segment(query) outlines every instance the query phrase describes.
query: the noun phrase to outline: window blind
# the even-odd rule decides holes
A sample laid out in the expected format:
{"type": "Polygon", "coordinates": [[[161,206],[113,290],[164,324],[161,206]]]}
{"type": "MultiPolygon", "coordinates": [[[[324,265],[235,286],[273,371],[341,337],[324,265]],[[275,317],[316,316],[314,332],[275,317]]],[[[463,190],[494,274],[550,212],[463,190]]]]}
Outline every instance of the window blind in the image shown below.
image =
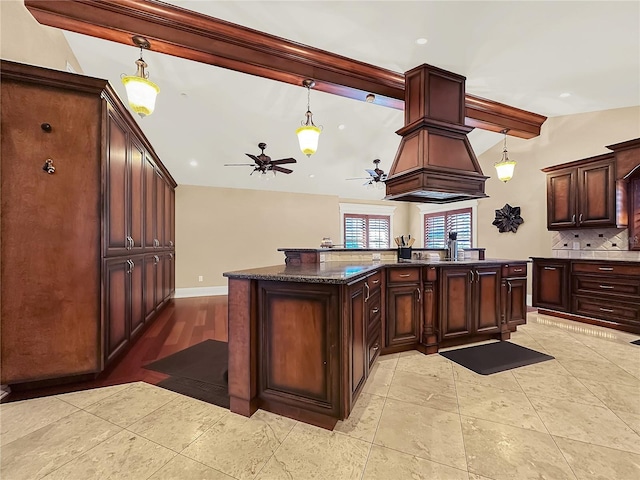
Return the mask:
{"type": "Polygon", "coordinates": [[[459,248],[472,248],[472,208],[466,208],[464,209],[454,210],[424,215],[424,227],[425,237],[424,242],[425,248],[446,248],[450,232],[457,232],[457,237],[459,248]]]}
{"type": "Polygon", "coordinates": [[[390,216],[370,215],[345,214],[344,219],[344,228],[345,236],[344,240],[345,248],[389,248],[390,236],[390,216]]]}

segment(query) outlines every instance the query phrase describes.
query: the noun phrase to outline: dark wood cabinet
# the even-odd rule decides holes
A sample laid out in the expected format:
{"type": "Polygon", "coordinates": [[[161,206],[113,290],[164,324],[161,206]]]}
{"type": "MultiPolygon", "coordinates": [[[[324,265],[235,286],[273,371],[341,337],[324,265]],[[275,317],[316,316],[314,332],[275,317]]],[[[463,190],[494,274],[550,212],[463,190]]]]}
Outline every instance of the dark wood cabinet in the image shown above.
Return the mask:
{"type": "Polygon", "coordinates": [[[570,269],[570,263],[568,260],[556,259],[541,259],[535,258],[533,264],[533,299],[532,303],[534,307],[546,308],[563,312],[568,312],[570,308],[569,283],[570,269]]]}
{"type": "Polygon", "coordinates": [[[349,386],[350,384],[351,403],[353,404],[366,379],[368,366],[368,357],[366,333],[365,302],[366,296],[364,279],[348,287],[349,309],[349,336],[350,342],[349,349],[350,379],[349,386]]]}
{"type": "MultiPolygon", "coordinates": [[[[2,150],[1,198],[2,202],[1,297],[1,384],[47,381],[101,372],[106,363],[113,360],[143,329],[148,308],[146,266],[143,262],[150,194],[155,203],[155,191],[147,191],[146,175],[150,166],[161,174],[169,194],[162,190],[163,213],[168,198],[169,211],[175,212],[173,190],[176,185],[133,118],[107,81],[3,60],[0,69],[2,88],[1,120],[2,150]],[[48,158],[56,171],[49,174],[41,168],[48,158]]],[[[169,278],[162,294],[165,300],[175,281],[169,278]]],[[[173,275],[173,267],[169,261],[166,275],[173,275]]]]}
{"type": "Polygon", "coordinates": [[[606,154],[575,162],[546,168],[541,171],[547,172],[547,229],[552,230],[559,230],[569,228],[602,228],[622,226],[622,220],[619,214],[619,207],[616,194],[616,162],[613,154],[606,154]]]}
{"type": "Polygon", "coordinates": [[[422,289],[420,268],[416,267],[406,268],[397,267],[388,269],[387,274],[386,305],[385,310],[386,316],[385,347],[387,351],[391,347],[400,347],[417,344],[420,337],[420,328],[422,316],[422,289]]]}
{"type": "Polygon", "coordinates": [[[629,225],[629,250],[640,250],[640,168],[637,169],[629,180],[628,184],[629,208],[629,215],[628,219],[629,225]]]}
{"type": "Polygon", "coordinates": [[[444,340],[471,335],[500,333],[501,316],[500,281],[500,266],[494,266],[486,267],[474,266],[472,267],[455,267],[442,269],[440,291],[440,339],[444,340]]]}
{"type": "Polygon", "coordinates": [[[527,263],[517,263],[515,264],[509,264],[502,267],[502,274],[506,292],[506,296],[504,304],[504,310],[505,320],[510,331],[515,331],[517,326],[526,323],[527,305],[526,306],[527,290],[527,263]]]}

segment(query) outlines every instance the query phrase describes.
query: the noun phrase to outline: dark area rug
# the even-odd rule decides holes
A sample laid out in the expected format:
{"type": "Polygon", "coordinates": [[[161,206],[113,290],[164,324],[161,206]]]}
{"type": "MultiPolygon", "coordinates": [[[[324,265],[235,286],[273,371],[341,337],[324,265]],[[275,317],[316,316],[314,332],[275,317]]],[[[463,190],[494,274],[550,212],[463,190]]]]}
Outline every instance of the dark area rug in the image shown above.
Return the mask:
{"type": "Polygon", "coordinates": [[[170,375],[168,379],[159,382],[157,386],[229,409],[228,382],[228,343],[214,340],[206,340],[200,343],[144,366],[147,369],[156,371],[170,375]]]}
{"type": "Polygon", "coordinates": [[[469,347],[443,352],[439,354],[479,374],[487,375],[519,367],[554,359],[553,357],[531,349],[505,341],[469,347]]]}
{"type": "Polygon", "coordinates": [[[640,345],[640,339],[638,340],[636,340],[629,343],[631,343],[636,345],[640,345]]]}

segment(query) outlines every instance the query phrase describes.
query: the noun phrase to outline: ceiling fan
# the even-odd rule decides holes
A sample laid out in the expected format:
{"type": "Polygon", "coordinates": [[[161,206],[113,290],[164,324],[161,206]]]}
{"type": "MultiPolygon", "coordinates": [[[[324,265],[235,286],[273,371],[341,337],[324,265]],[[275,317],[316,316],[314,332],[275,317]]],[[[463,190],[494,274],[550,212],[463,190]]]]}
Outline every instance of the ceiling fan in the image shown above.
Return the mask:
{"type": "Polygon", "coordinates": [[[364,169],[369,173],[370,177],[363,177],[349,178],[345,180],[360,180],[364,179],[369,180],[362,185],[369,186],[382,186],[384,181],[387,179],[387,175],[378,166],[381,161],[380,159],[373,160],[375,168],[373,169],[364,169]]]}
{"type": "Polygon", "coordinates": [[[224,166],[249,166],[253,167],[251,174],[258,172],[265,175],[270,172],[272,172],[274,176],[276,172],[287,174],[294,172],[290,169],[279,166],[285,164],[298,163],[294,158],[289,158],[273,160],[269,156],[264,154],[264,151],[267,146],[266,143],[261,142],[258,145],[262,152],[257,156],[247,153],[245,154],[252,159],[256,163],[250,164],[224,164],[224,166]]]}

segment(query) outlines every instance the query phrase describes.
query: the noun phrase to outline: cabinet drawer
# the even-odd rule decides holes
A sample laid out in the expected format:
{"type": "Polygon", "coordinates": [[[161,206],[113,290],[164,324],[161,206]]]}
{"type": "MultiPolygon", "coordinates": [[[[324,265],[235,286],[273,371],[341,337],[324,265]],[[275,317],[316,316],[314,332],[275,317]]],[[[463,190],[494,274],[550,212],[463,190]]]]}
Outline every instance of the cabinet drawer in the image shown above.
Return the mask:
{"type": "Polygon", "coordinates": [[[573,275],[572,290],[574,294],[594,294],[604,296],[612,295],[613,296],[628,296],[630,301],[636,303],[640,303],[640,277],[634,278],[606,277],[582,275],[573,275]]]}
{"type": "Polygon", "coordinates": [[[380,352],[381,348],[381,325],[382,324],[378,323],[373,331],[370,332],[369,337],[371,339],[368,346],[368,361],[369,369],[371,369],[375,360],[378,356],[380,352]]]}
{"type": "Polygon", "coordinates": [[[420,279],[420,268],[391,268],[388,272],[388,281],[391,283],[397,283],[418,282],[420,279]]]}
{"type": "Polygon", "coordinates": [[[526,262],[521,264],[510,264],[502,266],[502,277],[527,277],[527,266],[526,262]]]}
{"type": "Polygon", "coordinates": [[[365,304],[365,308],[367,309],[367,316],[369,324],[373,324],[380,321],[381,317],[381,293],[380,288],[371,294],[369,298],[365,304]]]}
{"type": "Polygon", "coordinates": [[[573,306],[572,313],[597,318],[614,321],[614,322],[623,323],[640,326],[640,304],[636,304],[621,302],[613,302],[592,297],[586,297],[575,295],[573,297],[573,306]]]}
{"type": "Polygon", "coordinates": [[[640,265],[617,264],[613,262],[601,263],[573,262],[573,267],[572,265],[573,272],[580,273],[593,273],[603,275],[640,275],[640,265]]]}
{"type": "Polygon", "coordinates": [[[376,289],[380,289],[382,282],[382,271],[379,271],[368,277],[367,278],[367,282],[371,290],[372,295],[376,289]]]}

